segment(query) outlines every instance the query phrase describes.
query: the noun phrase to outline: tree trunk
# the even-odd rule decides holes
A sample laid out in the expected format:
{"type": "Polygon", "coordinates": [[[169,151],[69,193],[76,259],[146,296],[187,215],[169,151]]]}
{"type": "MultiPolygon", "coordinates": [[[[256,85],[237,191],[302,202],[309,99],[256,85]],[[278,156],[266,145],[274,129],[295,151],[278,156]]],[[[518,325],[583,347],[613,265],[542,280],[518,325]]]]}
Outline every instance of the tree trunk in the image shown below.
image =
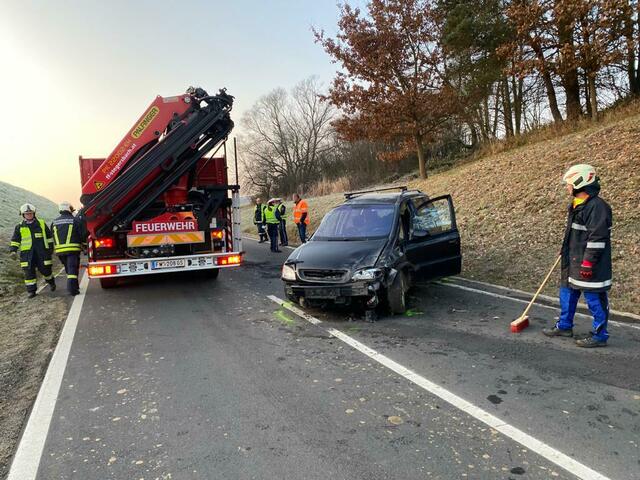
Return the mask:
{"type": "Polygon", "coordinates": [[[515,135],[520,135],[521,131],[523,108],[523,86],[524,82],[521,78],[516,81],[516,76],[512,76],[511,79],[513,94],[513,106],[515,125],[515,135]]]}
{"type": "Polygon", "coordinates": [[[588,82],[589,100],[591,112],[592,119],[596,120],[598,116],[597,101],[596,78],[595,74],[588,75],[588,82]]]}
{"type": "Polygon", "coordinates": [[[590,117],[592,117],[592,113],[590,99],[589,84],[589,80],[588,75],[585,71],[584,76],[584,82],[585,100],[585,104],[586,114],[590,117]]]}
{"type": "Polygon", "coordinates": [[[514,133],[512,110],[511,100],[511,96],[510,92],[507,78],[502,79],[502,95],[503,113],[503,117],[505,128],[505,133],[507,138],[513,137],[514,133]]]}
{"type": "MultiPolygon", "coordinates": [[[[562,123],[563,119],[559,109],[554,86],[550,73],[547,68],[543,66],[541,74],[547,95],[551,112],[555,123],[562,123]]],[[[546,61],[542,49],[535,41],[531,46],[542,65],[545,65],[546,61]]]]}
{"type": "Polygon", "coordinates": [[[414,138],[415,140],[418,159],[420,179],[426,179],[427,177],[426,162],[425,157],[424,148],[422,144],[422,136],[419,134],[415,134],[414,138]]]}
{"type": "Polygon", "coordinates": [[[566,98],[566,116],[568,121],[578,121],[582,113],[580,101],[580,88],[577,71],[575,69],[571,69],[562,76],[562,82],[566,98]]]}

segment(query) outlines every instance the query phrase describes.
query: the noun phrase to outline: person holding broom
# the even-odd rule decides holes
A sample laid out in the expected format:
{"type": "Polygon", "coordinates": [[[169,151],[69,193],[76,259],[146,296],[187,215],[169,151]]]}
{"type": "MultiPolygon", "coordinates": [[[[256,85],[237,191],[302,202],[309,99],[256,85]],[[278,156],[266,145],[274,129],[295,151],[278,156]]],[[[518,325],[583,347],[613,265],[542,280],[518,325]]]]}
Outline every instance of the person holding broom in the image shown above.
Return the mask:
{"type": "Polygon", "coordinates": [[[558,321],[553,328],[543,329],[543,334],[550,337],[573,337],[574,316],[579,298],[582,293],[593,317],[592,329],[589,336],[575,341],[577,346],[586,348],[605,347],[609,336],[607,329],[609,310],[607,291],[611,288],[612,278],[611,244],[612,212],[611,207],[599,197],[600,183],[593,166],[580,164],[571,167],[562,177],[573,200],[569,206],[568,217],[561,252],[561,285],[559,295],[561,311],[558,321]]]}

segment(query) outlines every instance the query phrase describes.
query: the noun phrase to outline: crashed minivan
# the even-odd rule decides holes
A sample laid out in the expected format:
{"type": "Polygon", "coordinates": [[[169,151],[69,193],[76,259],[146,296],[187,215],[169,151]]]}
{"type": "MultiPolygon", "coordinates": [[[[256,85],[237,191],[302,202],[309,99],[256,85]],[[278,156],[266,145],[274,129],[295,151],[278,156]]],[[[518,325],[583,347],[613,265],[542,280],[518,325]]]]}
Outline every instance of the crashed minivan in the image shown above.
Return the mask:
{"type": "Polygon", "coordinates": [[[386,305],[391,313],[405,313],[407,292],[415,283],[458,274],[461,270],[461,247],[452,198],[448,195],[431,198],[419,190],[408,190],[405,186],[369,191],[345,193],[345,202],[328,212],[308,242],[294,250],[283,265],[281,277],[284,283],[285,294],[288,299],[303,306],[316,306],[330,302],[346,305],[359,302],[369,318],[380,303],[386,305]]]}

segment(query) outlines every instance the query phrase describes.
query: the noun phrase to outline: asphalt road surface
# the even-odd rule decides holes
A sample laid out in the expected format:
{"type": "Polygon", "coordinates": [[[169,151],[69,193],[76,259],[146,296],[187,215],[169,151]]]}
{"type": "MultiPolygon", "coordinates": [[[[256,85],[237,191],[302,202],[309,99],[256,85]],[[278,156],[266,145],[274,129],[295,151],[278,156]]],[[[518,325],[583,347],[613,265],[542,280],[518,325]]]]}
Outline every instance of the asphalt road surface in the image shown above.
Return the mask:
{"type": "MultiPolygon", "coordinates": [[[[640,330],[637,325],[612,324],[610,344],[607,349],[581,350],[568,339],[547,339],[539,333],[543,325],[552,323],[557,311],[551,308],[534,307],[532,325],[519,335],[508,332],[508,325],[524,308],[519,301],[472,291],[479,287],[456,280],[454,285],[434,283],[413,290],[408,314],[366,323],[344,310],[307,311],[322,323],[313,324],[266,296],[283,297],[278,269],[287,254],[270,254],[267,247],[246,240],[246,264],[240,269],[223,271],[216,281],[181,275],[134,280],[114,290],[101,290],[96,281],[89,284],[55,405],[41,455],[33,454],[38,479],[385,479],[514,479],[583,478],[640,479],[640,330]],[[466,412],[415,382],[417,378],[469,403],[466,412]],[[496,430],[479,419],[486,412],[499,418],[504,425],[496,430]],[[413,373],[403,376],[383,364],[390,359],[413,373]],[[536,444],[562,455],[540,455],[536,444]],[[524,442],[502,432],[526,432],[524,442]],[[332,329],[340,330],[347,339],[331,335],[332,329]],[[361,344],[368,355],[353,347],[361,344]]],[[[588,332],[589,320],[580,318],[578,331],[588,332]]]]}

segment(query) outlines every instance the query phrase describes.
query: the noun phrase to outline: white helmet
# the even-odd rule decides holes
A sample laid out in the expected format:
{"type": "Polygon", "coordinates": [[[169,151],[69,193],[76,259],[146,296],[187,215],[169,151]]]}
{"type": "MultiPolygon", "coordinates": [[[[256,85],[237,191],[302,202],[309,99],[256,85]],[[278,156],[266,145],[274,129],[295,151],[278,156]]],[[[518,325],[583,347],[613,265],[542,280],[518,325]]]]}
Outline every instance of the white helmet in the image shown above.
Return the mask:
{"type": "Polygon", "coordinates": [[[67,211],[68,212],[73,213],[74,209],[72,205],[67,201],[62,201],[58,206],[58,210],[61,212],[67,211]]]}
{"type": "Polygon", "coordinates": [[[20,208],[20,214],[23,215],[28,212],[36,213],[36,207],[33,205],[29,203],[24,203],[20,208]]]}
{"type": "Polygon", "coordinates": [[[563,176],[563,182],[571,185],[577,190],[592,184],[597,180],[596,173],[594,166],[586,164],[579,164],[571,167],[569,169],[563,176]]]}

